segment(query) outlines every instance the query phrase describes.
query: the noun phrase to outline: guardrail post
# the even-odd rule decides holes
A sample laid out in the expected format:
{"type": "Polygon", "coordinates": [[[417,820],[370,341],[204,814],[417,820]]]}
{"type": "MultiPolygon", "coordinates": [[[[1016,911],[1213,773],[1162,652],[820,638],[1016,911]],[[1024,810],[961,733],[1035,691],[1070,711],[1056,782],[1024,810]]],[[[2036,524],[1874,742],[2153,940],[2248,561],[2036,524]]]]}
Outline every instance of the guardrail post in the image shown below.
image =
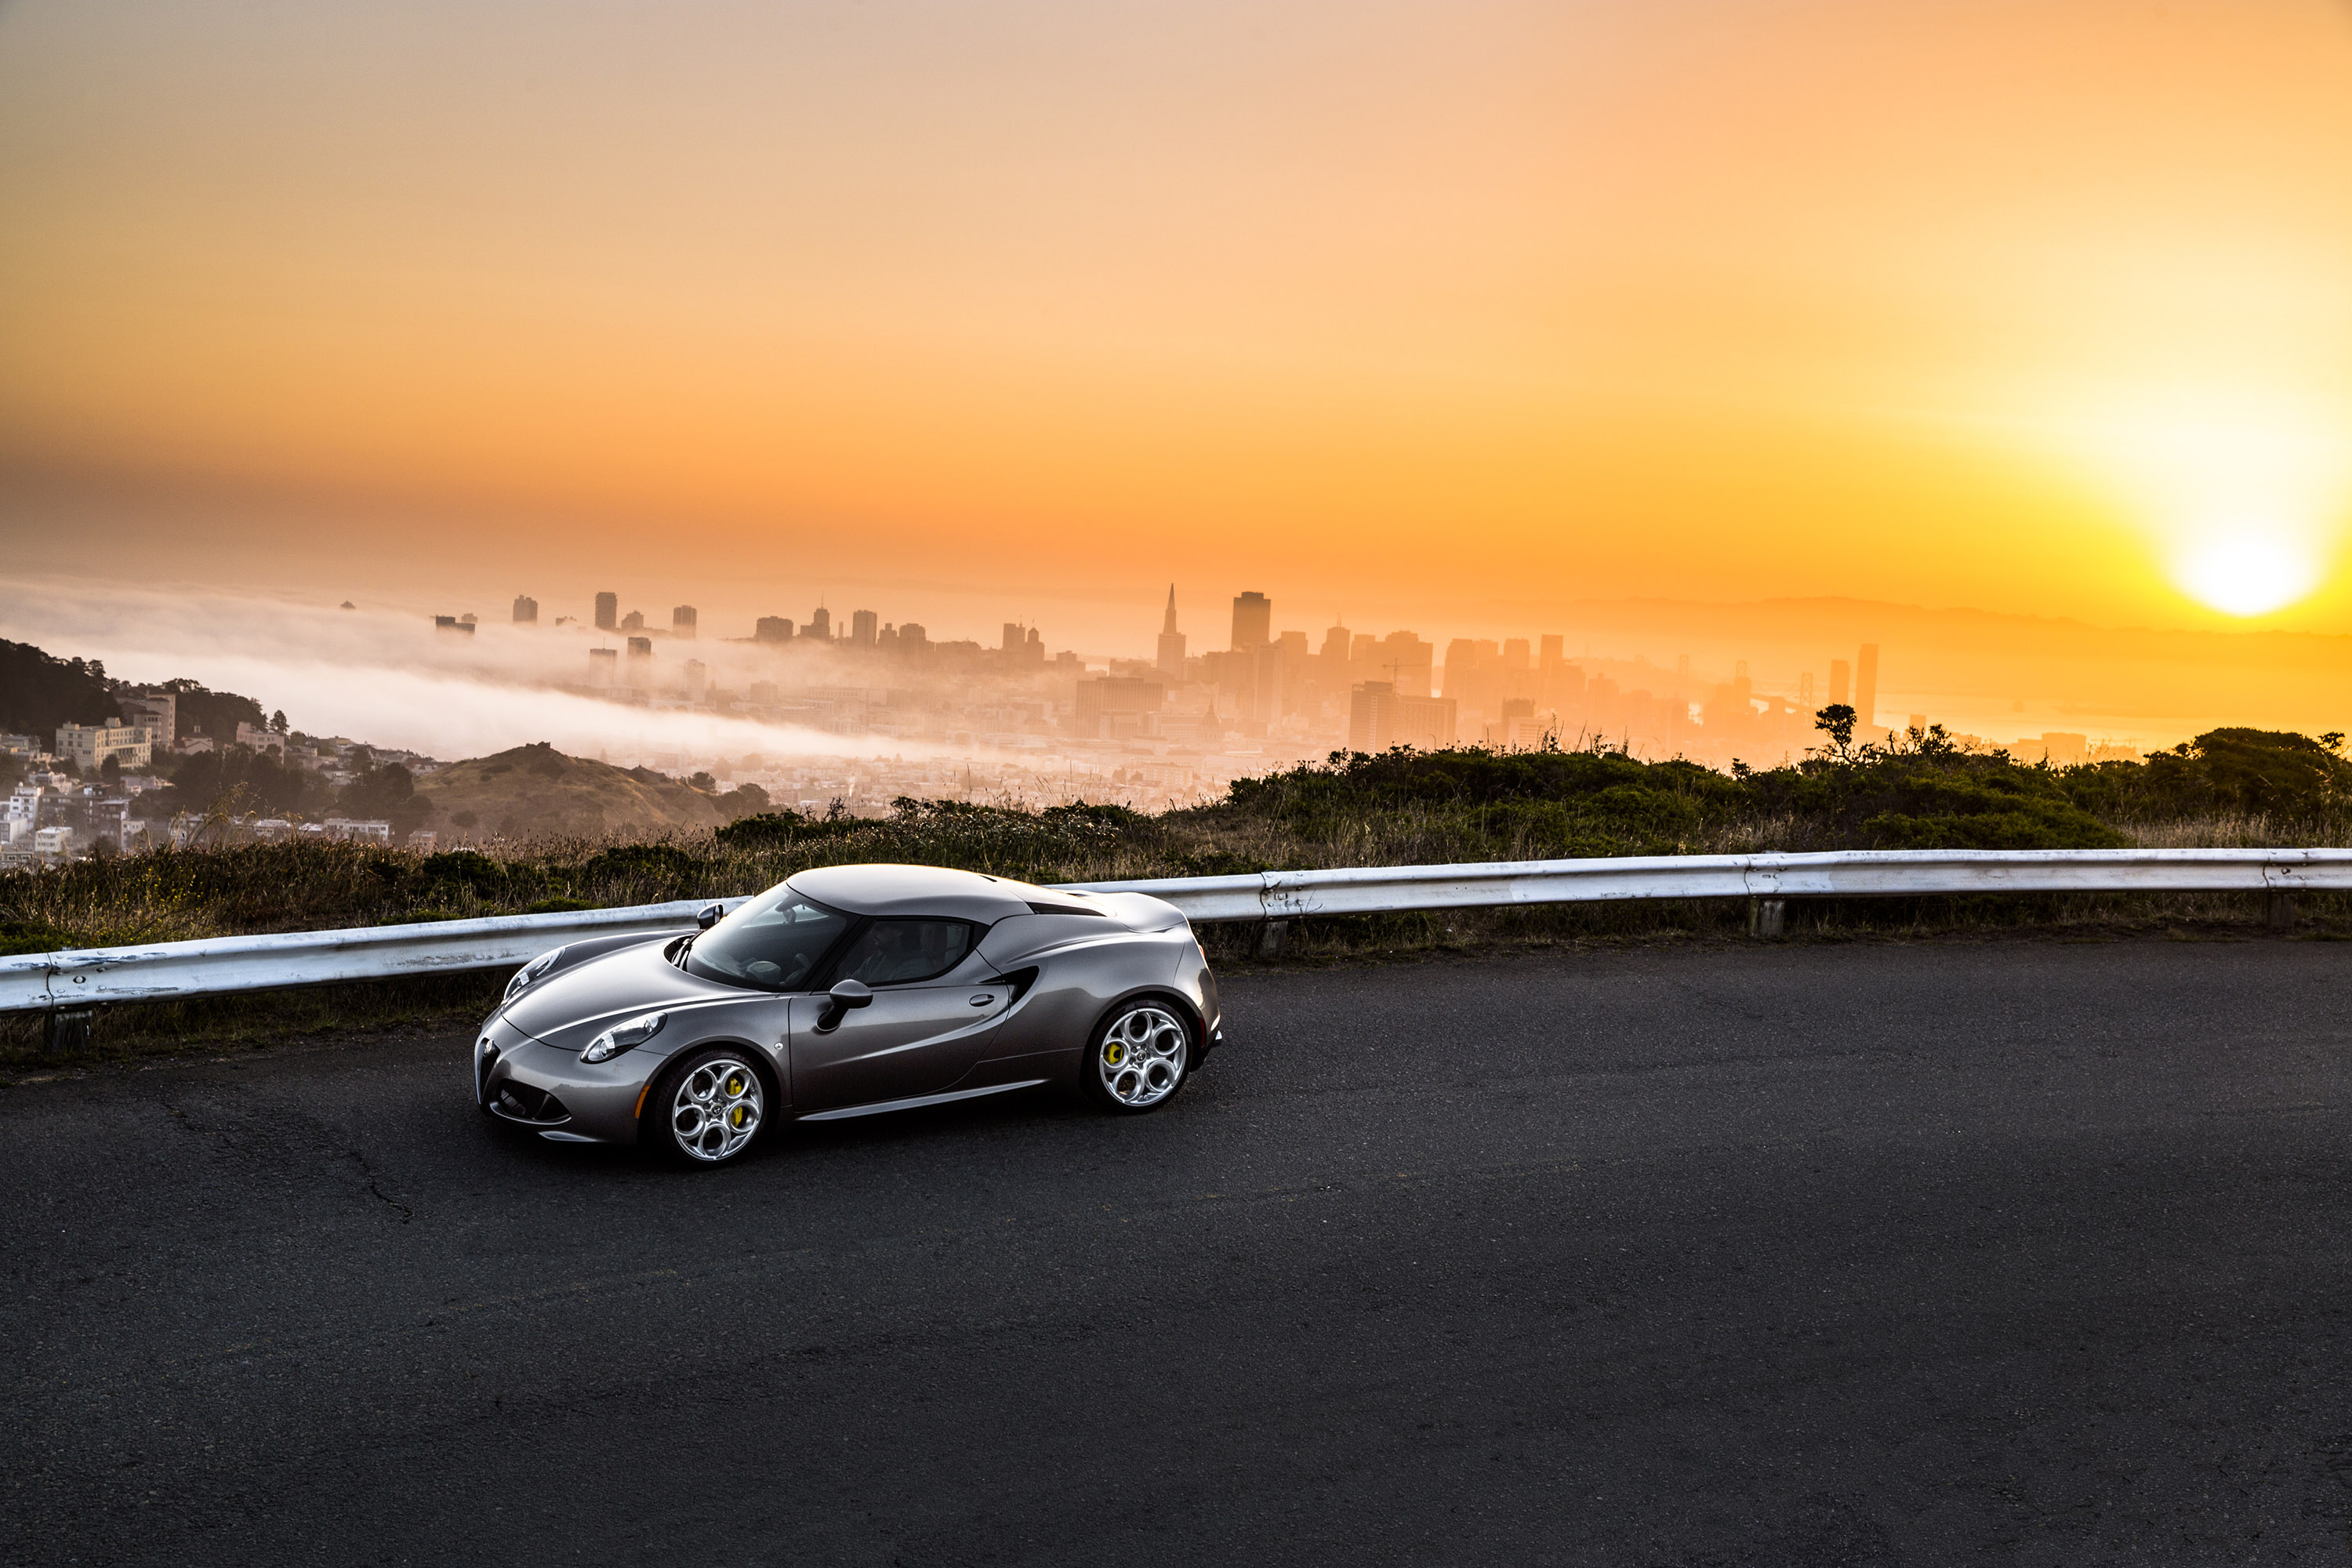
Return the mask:
{"type": "Polygon", "coordinates": [[[2265,894],[2264,922],[2271,930],[2281,931],[2292,929],[2296,921],[2296,906],[2295,894],[2292,891],[2273,890],[2265,894]]]}
{"type": "Polygon", "coordinates": [[[1748,935],[1759,938],[1778,938],[1784,935],[1786,900],[1776,897],[1757,897],[1749,899],[1748,920],[1748,935]]]}
{"type": "Polygon", "coordinates": [[[88,1007],[75,1008],[51,1008],[44,1017],[44,1054],[52,1058],[58,1058],[85,1048],[89,1041],[89,1026],[94,1009],[88,1007]]]}
{"type": "Polygon", "coordinates": [[[1262,960],[1273,960],[1281,958],[1286,946],[1289,921],[1277,920],[1265,921],[1259,927],[1254,949],[1254,957],[1262,960]]]}

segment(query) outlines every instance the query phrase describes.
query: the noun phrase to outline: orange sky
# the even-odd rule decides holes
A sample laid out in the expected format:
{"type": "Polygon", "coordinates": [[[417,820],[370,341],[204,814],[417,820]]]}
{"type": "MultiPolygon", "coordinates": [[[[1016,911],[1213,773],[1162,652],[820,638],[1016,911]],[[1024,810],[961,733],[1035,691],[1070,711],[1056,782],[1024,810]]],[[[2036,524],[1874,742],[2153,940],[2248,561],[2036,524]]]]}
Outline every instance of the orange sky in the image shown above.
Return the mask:
{"type": "Polygon", "coordinates": [[[1223,3],[323,4],[17,0],[0,6],[0,508],[14,566],[321,588],[363,582],[494,611],[505,593],[583,596],[660,542],[659,585],[635,598],[765,596],[797,616],[818,589],[970,595],[977,626],[1033,601],[1148,609],[1172,577],[1209,602],[1248,585],[1296,603],[1472,628],[1482,604],[1831,595],[2082,617],[2098,625],[2351,630],[2352,7],[2335,0],[1557,0],[1543,4],[1223,3]]]}

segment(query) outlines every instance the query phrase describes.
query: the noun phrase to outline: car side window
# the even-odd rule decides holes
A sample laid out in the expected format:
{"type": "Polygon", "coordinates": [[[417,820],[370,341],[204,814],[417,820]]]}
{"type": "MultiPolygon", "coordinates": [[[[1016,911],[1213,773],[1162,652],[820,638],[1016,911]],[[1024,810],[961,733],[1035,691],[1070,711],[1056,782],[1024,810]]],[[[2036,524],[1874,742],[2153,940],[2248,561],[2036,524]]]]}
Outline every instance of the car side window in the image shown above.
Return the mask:
{"type": "Polygon", "coordinates": [[[972,948],[973,928],[962,921],[904,919],[879,919],[871,922],[851,943],[839,966],[838,978],[856,980],[870,986],[914,983],[935,978],[953,969],[972,948]]]}

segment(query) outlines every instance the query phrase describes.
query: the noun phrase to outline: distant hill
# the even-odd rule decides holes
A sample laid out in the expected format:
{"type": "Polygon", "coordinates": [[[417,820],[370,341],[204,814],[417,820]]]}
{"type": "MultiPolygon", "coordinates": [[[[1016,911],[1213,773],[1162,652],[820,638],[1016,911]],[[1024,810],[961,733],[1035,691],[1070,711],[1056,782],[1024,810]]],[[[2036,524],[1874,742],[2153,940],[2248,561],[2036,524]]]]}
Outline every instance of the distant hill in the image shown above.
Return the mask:
{"type": "Polygon", "coordinates": [[[77,658],[61,660],[31,645],[0,640],[0,731],[33,734],[47,742],[59,725],[102,722],[116,716],[117,703],[102,663],[77,658]]]}
{"type": "MultiPolygon", "coordinates": [[[[58,658],[35,646],[0,640],[0,731],[33,734],[47,742],[60,725],[100,723],[121,716],[119,696],[140,689],[109,677],[101,661],[58,658]]],[[[232,692],[216,692],[185,678],[164,681],[159,689],[177,695],[177,731],[183,736],[200,731],[226,745],[240,721],[260,728],[265,722],[264,710],[255,700],[232,692]]]]}
{"type": "Polygon", "coordinates": [[[497,833],[507,836],[625,833],[637,837],[667,830],[708,829],[725,822],[726,815],[705,795],[648,769],[622,770],[603,763],[566,756],[541,742],[455,763],[417,780],[415,794],[433,807],[425,824],[448,837],[497,833]]]}

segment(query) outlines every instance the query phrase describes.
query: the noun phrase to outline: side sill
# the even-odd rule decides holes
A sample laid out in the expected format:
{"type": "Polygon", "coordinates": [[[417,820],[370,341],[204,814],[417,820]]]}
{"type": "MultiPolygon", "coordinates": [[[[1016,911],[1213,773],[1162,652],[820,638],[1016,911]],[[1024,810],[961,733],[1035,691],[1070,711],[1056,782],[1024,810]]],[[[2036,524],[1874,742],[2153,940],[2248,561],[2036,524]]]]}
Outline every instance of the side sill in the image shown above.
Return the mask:
{"type": "Polygon", "coordinates": [[[961,1090],[952,1091],[812,1113],[794,1120],[808,1121],[840,1120],[920,1108],[1039,1086],[1049,1081],[1041,1078],[961,1090]]]}
{"type": "Polygon", "coordinates": [[[598,1143],[604,1140],[570,1131],[548,1130],[540,1131],[540,1136],[550,1141],[571,1143],[598,1143]]]}

